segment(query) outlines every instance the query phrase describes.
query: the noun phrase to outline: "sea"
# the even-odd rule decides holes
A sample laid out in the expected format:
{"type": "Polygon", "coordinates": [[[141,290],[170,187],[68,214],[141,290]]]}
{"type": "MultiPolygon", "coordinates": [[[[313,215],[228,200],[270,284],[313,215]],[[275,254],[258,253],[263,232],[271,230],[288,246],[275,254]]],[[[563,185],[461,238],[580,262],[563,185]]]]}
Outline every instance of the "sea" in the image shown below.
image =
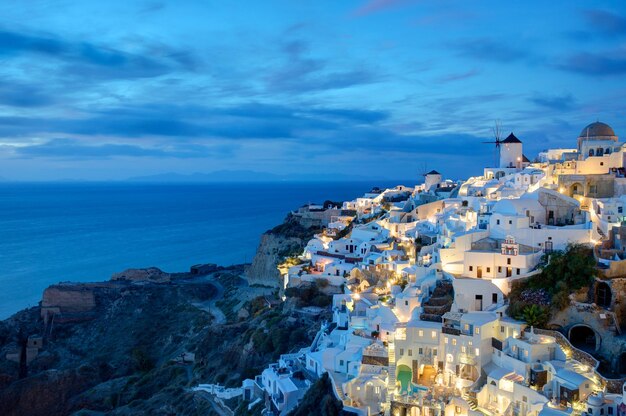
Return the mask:
{"type": "Polygon", "coordinates": [[[326,200],[340,201],[354,199],[376,186],[383,188],[399,185],[413,185],[412,181],[387,181],[302,183],[287,182],[265,183],[140,184],[136,183],[0,183],[0,319],[4,319],[24,308],[37,305],[45,288],[52,284],[65,281],[83,282],[108,280],[112,274],[126,269],[155,266],[167,272],[187,271],[192,264],[215,263],[225,266],[252,262],[261,234],[282,222],[288,213],[307,203],[321,203],[326,200]]]}

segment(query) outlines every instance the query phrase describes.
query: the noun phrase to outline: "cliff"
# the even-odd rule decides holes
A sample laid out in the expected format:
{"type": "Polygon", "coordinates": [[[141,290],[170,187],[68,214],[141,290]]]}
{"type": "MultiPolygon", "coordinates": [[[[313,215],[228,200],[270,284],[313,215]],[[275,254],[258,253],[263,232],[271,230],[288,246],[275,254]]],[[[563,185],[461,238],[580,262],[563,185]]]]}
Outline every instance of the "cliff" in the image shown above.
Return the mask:
{"type": "Polygon", "coordinates": [[[169,280],[134,278],[142,272],[106,282],[54,285],[46,290],[41,306],[25,310],[0,323],[0,415],[14,416],[109,415],[214,415],[211,402],[189,390],[200,383],[218,383],[231,387],[239,386],[243,380],[259,373],[280,354],[295,350],[310,344],[322,319],[329,319],[328,313],[315,317],[299,315],[291,306],[295,301],[282,303],[272,296],[273,289],[249,286],[243,277],[243,266],[235,266],[228,268],[207,268],[213,272],[199,276],[197,268],[188,273],[172,273],[169,280]],[[19,347],[38,340],[37,355],[20,365],[19,347]],[[69,316],[75,319],[59,319],[69,316]]]}
{"type": "Polygon", "coordinates": [[[293,256],[301,254],[308,241],[320,230],[315,228],[307,227],[303,226],[297,217],[289,215],[283,223],[261,235],[261,240],[252,263],[245,272],[249,285],[259,285],[277,288],[282,287],[281,277],[277,267],[286,257],[293,256]]]}

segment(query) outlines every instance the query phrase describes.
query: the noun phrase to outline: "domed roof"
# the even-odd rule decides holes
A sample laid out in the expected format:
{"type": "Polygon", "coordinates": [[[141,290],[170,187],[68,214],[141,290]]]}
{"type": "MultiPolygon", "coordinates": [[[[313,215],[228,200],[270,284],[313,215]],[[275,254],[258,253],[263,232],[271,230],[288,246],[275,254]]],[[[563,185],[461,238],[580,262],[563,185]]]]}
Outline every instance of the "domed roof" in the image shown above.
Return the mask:
{"type": "Polygon", "coordinates": [[[580,133],[580,137],[584,138],[589,137],[606,136],[615,136],[615,132],[608,124],[597,121],[597,122],[592,123],[585,127],[580,133]]]}

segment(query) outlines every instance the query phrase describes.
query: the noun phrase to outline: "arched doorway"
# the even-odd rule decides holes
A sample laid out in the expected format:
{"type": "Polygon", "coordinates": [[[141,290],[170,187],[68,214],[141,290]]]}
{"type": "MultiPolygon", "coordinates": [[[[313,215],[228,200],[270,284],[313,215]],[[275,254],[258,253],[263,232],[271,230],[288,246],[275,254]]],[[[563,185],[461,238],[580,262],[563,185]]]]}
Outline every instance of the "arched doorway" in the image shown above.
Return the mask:
{"type": "Polygon", "coordinates": [[[571,185],[570,190],[571,196],[578,195],[583,195],[584,189],[583,185],[580,183],[575,183],[571,185]]]}
{"type": "Polygon", "coordinates": [[[409,389],[412,378],[412,372],[411,368],[406,365],[399,365],[397,368],[397,376],[396,378],[400,383],[401,394],[405,394],[409,389]]]}
{"type": "Polygon", "coordinates": [[[595,301],[597,305],[608,309],[611,305],[612,298],[612,294],[610,286],[605,282],[599,282],[596,287],[595,294],[595,301]]]}
{"type": "Polygon", "coordinates": [[[476,367],[477,366],[466,364],[461,366],[460,371],[460,376],[462,379],[474,381],[478,379],[479,377],[478,371],[476,367]]]}
{"type": "Polygon", "coordinates": [[[593,329],[586,325],[576,325],[569,330],[569,340],[572,345],[577,348],[584,351],[591,352],[596,351],[600,344],[600,340],[593,329]]]}

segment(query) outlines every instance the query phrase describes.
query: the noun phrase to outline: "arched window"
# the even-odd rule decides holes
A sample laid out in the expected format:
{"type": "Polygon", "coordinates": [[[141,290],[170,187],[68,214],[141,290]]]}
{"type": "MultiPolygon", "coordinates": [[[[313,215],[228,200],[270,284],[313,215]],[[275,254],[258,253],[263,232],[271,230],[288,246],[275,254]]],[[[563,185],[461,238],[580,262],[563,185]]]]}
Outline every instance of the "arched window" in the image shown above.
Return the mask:
{"type": "Polygon", "coordinates": [[[610,154],[611,152],[610,148],[607,147],[605,150],[605,154],[610,154]]]}
{"type": "Polygon", "coordinates": [[[594,156],[594,149],[589,149],[589,156],[594,156]]]}
{"type": "Polygon", "coordinates": [[[603,150],[602,148],[597,148],[596,153],[597,156],[602,156],[604,151],[603,150]]]}

